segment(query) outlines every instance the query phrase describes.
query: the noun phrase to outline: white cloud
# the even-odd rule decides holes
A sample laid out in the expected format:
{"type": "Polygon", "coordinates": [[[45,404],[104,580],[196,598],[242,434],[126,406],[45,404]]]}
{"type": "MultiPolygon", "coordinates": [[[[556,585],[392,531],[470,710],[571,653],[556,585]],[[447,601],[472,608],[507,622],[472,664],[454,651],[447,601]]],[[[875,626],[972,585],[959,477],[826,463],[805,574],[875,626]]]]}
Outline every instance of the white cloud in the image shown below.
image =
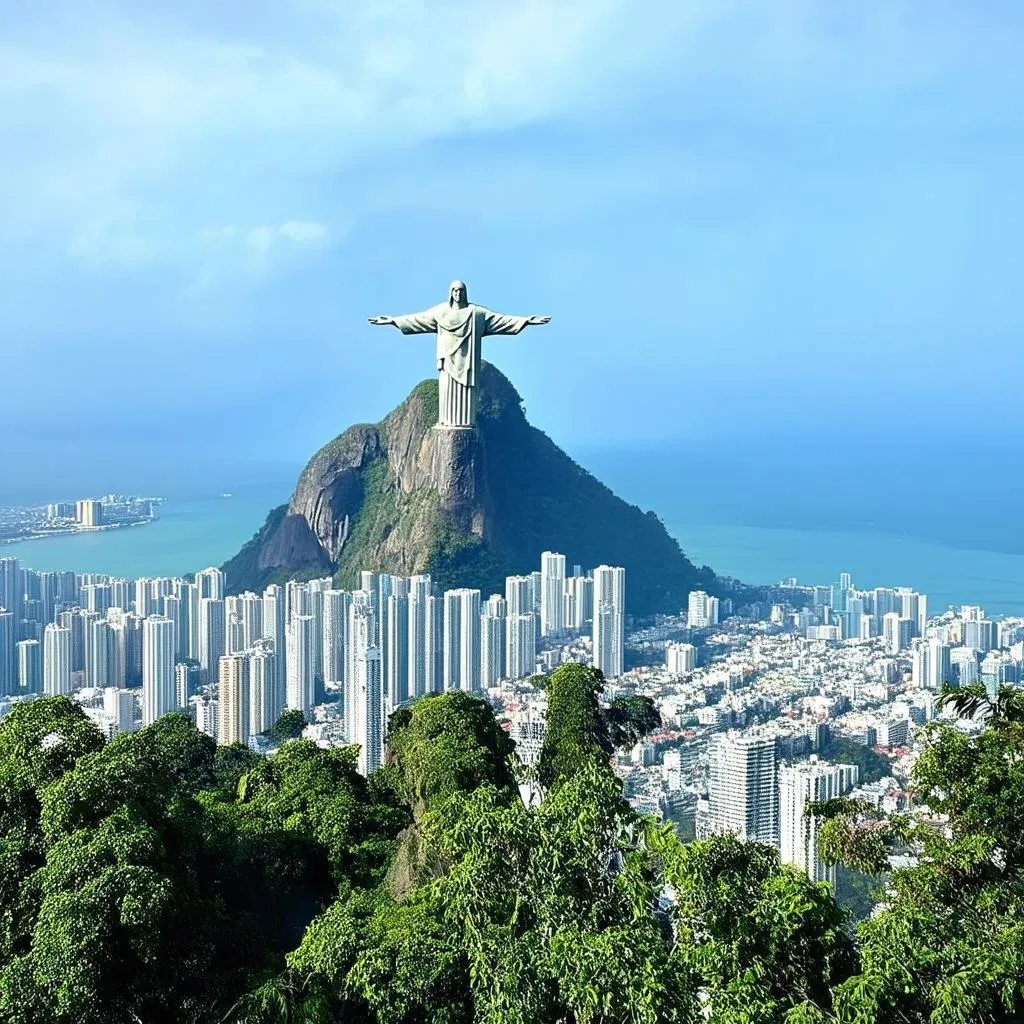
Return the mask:
{"type": "Polygon", "coordinates": [[[858,47],[843,50],[840,30],[807,0],[565,0],[429,3],[424,0],[292,0],[267,6],[235,2],[201,5],[158,0],[125,24],[112,0],[85,0],[62,16],[60,30],[21,23],[33,16],[28,6],[0,16],[0,249],[15,251],[26,238],[52,237],[52,253],[96,263],[192,262],[198,237],[209,243],[211,223],[278,226],[238,228],[250,251],[273,252],[285,241],[309,247],[327,242],[326,224],[352,215],[326,181],[346,169],[386,161],[394,168],[417,144],[467,133],[487,135],[584,113],[603,119],[626,99],[646,95],[712,108],[723,88],[748,88],[759,103],[771,105],[766,82],[779,84],[784,102],[803,71],[833,69],[835,83],[878,81],[881,75],[927,73],[924,58],[905,56],[907,4],[894,1],[884,17],[846,16],[859,31],[858,47]],[[855,62],[873,48],[889,70],[855,62]]]}
{"type": "MultiPolygon", "coordinates": [[[[600,105],[601,79],[624,63],[642,65],[669,42],[665,33],[652,37],[642,24],[660,5],[624,0],[523,0],[507,4],[385,2],[374,0],[315,3],[298,1],[282,6],[280,22],[261,24],[247,5],[224,6],[218,26],[174,26],[172,5],[159,5],[127,25],[101,3],[83,7],[80,22],[64,21],[60,32],[20,31],[12,13],[0,31],[0,148],[7,156],[0,166],[4,232],[10,240],[46,232],[64,240],[55,249],[90,261],[189,259],[192,237],[216,219],[282,224],[278,231],[301,243],[323,241],[321,234],[293,217],[291,208],[321,175],[455,133],[509,130],[586,105],[600,105]]],[[[673,34],[690,21],[663,8],[673,34]]],[[[271,244],[257,230],[252,245],[271,244]]]]}
{"type": "Polygon", "coordinates": [[[328,237],[328,228],[323,224],[315,222],[296,220],[288,220],[278,228],[278,233],[283,237],[289,239],[299,245],[308,246],[314,246],[324,243],[328,237]]]}
{"type": "Polygon", "coordinates": [[[305,258],[331,244],[343,235],[340,231],[331,229],[325,224],[313,221],[290,219],[278,225],[261,224],[250,226],[229,224],[206,227],[197,232],[189,259],[188,287],[195,292],[244,274],[257,277],[305,258]]]}

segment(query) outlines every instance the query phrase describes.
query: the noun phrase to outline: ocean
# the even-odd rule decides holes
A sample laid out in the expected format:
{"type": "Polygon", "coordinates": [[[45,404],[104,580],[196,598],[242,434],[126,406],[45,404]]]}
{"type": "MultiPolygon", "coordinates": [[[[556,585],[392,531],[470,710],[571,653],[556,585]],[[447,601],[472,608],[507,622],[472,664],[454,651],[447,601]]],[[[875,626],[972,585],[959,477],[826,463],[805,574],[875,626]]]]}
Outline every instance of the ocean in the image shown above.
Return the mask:
{"type": "MultiPolygon", "coordinates": [[[[773,583],[793,575],[802,583],[830,583],[843,571],[851,572],[856,586],[909,586],[928,594],[932,613],[951,604],[977,603],[992,615],[1024,614],[1024,540],[1018,528],[1019,495],[1008,493],[1005,482],[991,508],[969,497],[955,474],[943,494],[942,477],[933,477],[934,511],[919,498],[917,474],[891,474],[887,479],[875,466],[860,475],[846,463],[805,467],[733,453],[728,459],[671,446],[639,449],[591,449],[573,455],[624,498],[656,512],[693,562],[751,583],[773,583]]],[[[231,498],[189,489],[176,496],[169,492],[155,524],[0,546],[0,555],[15,555],[28,567],[43,570],[71,569],[127,576],[177,575],[225,562],[259,529],[269,509],[287,501],[300,467],[290,467],[243,484],[234,472],[231,498]]]]}

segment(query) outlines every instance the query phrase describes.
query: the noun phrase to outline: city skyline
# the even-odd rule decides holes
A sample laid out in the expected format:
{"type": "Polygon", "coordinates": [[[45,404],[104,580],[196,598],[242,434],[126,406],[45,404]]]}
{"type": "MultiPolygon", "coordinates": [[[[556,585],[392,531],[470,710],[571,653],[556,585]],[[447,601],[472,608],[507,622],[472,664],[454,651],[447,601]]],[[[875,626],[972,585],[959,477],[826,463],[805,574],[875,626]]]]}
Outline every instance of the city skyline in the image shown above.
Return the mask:
{"type": "Polygon", "coordinates": [[[612,758],[631,805],[670,822],[682,841],[725,834],[767,844],[813,880],[838,885],[835,867],[823,860],[817,843],[822,822],[808,808],[811,802],[847,796],[903,813],[914,813],[912,797],[901,789],[899,759],[916,757],[922,743],[915,730],[940,714],[942,689],[982,684],[989,696],[1024,681],[1024,617],[992,618],[977,604],[934,612],[925,594],[906,586],[864,588],[845,570],[830,584],[802,584],[790,577],[738,610],[731,599],[692,590],[683,609],[625,627],[626,574],[619,566],[567,567],[564,554],[545,550],[532,574],[506,577],[503,595],[456,587],[439,592],[429,575],[403,576],[362,571],[355,591],[340,590],[330,577],[268,585],[262,593],[230,594],[224,572],[211,566],[189,580],[162,577],[123,579],[94,574],[39,572],[0,557],[0,712],[41,695],[70,694],[110,737],[150,724],[171,711],[183,710],[219,744],[241,744],[265,753],[268,733],[285,708],[302,712],[307,737],[326,747],[356,743],[359,772],[367,775],[383,763],[389,714],[429,694],[462,692],[482,697],[499,710],[525,764],[537,761],[545,733],[546,690],[534,679],[572,661],[592,665],[603,674],[606,701],[642,694],[658,712],[660,725],[612,758]],[[889,758],[892,776],[881,776],[851,750],[859,746],[889,758]]]}
{"type": "Polygon", "coordinates": [[[468,588],[438,589],[429,574],[406,576],[362,571],[357,590],[340,590],[331,577],[269,585],[261,592],[230,593],[224,571],[212,566],[189,577],[118,578],[103,574],[37,572],[11,557],[0,558],[0,715],[9,709],[10,701],[59,694],[88,695],[109,736],[149,725],[172,711],[188,711],[196,725],[224,744],[244,744],[269,730],[283,709],[299,710],[307,723],[322,721],[341,730],[331,736],[360,745],[360,770],[366,775],[382,762],[387,716],[425,694],[458,691],[478,695],[506,681],[524,681],[559,663],[558,644],[586,636],[592,653],[584,658],[612,676],[623,672],[625,569],[601,565],[586,576],[578,564],[567,578],[564,555],[544,551],[538,572],[505,579],[505,596],[468,588]],[[541,621],[547,621],[545,650],[539,643],[541,621]],[[598,616],[591,596],[599,596],[598,616]]]}

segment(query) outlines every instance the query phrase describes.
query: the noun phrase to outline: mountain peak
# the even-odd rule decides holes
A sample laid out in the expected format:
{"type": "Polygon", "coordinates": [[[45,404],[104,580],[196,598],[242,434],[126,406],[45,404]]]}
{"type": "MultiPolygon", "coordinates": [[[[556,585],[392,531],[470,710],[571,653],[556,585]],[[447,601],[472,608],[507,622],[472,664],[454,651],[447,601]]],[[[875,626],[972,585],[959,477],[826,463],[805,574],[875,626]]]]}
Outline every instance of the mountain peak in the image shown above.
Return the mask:
{"type": "Polygon", "coordinates": [[[562,551],[570,565],[622,564],[627,570],[627,608],[631,615],[680,610],[690,589],[716,587],[711,569],[698,569],[688,560],[657,517],[623,501],[527,421],[518,391],[497,368],[485,362],[480,369],[476,428],[437,428],[438,386],[436,379],[423,381],[379,423],[353,425],[311,457],[288,504],[273,511],[257,535],[224,566],[230,590],[259,589],[271,582],[335,574],[340,587],[357,588],[360,569],[399,574],[430,573],[442,588],[457,586],[479,587],[484,593],[503,592],[505,575],[533,572],[544,549],[562,551]]]}

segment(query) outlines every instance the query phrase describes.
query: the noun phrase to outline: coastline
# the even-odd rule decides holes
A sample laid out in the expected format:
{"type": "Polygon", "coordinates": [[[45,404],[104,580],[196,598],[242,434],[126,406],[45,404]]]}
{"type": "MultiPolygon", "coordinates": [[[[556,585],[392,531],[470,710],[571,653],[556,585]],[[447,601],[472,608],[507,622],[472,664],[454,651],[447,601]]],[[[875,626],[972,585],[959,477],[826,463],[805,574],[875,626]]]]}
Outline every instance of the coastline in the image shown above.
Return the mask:
{"type": "Polygon", "coordinates": [[[19,544],[25,542],[41,540],[50,540],[81,535],[90,535],[108,531],[151,525],[159,520],[158,516],[154,515],[148,518],[133,522],[103,524],[91,527],[79,526],[72,529],[62,529],[31,534],[15,537],[0,537],[0,544],[19,544]]]}
{"type": "MultiPolygon", "coordinates": [[[[850,529],[742,524],[734,509],[695,507],[691,491],[672,486],[648,487],[645,493],[628,479],[618,482],[617,492],[657,510],[669,532],[696,565],[708,564],[717,572],[752,584],[772,585],[792,575],[802,582],[827,583],[849,570],[860,587],[911,585],[929,595],[929,608],[938,611],[950,604],[981,604],[990,615],[1020,614],[1024,609],[1024,553],[989,550],[984,532],[965,528],[959,543],[945,543],[929,537],[898,532],[881,522],[850,529]]],[[[213,496],[222,486],[201,497],[165,499],[155,520],[123,525],[148,525],[152,530],[106,529],[89,529],[0,544],[0,555],[18,557],[25,566],[40,570],[99,572],[127,578],[182,575],[210,565],[221,565],[258,531],[270,510],[288,499],[291,482],[270,482],[241,489],[236,481],[232,500],[213,496]]]]}

